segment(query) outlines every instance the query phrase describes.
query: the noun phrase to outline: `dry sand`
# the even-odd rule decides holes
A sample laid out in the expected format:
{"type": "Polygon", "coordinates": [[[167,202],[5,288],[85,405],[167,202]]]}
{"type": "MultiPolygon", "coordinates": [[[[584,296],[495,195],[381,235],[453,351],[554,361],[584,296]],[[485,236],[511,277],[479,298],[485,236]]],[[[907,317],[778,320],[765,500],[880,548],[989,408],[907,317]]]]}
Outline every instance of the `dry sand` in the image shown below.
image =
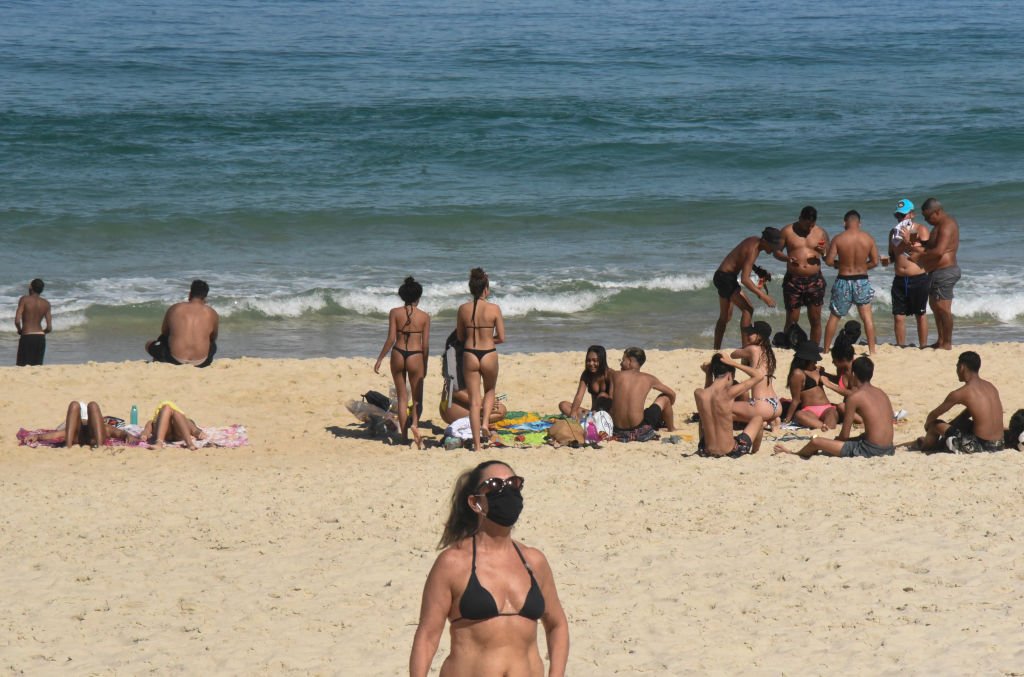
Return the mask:
{"type": "MultiPolygon", "coordinates": [[[[221,360],[205,371],[135,362],[0,370],[0,572],[0,668],[13,674],[287,674],[396,675],[405,672],[424,578],[433,560],[451,484],[457,473],[484,458],[467,452],[419,451],[364,439],[342,403],[372,387],[386,391],[389,378],[373,375],[369,359],[264,360],[221,360]],[[203,424],[245,423],[252,445],[233,450],[57,450],[20,448],[13,437],[18,427],[49,427],[61,420],[69,399],[96,399],[108,414],[124,416],[135,402],[145,414],[160,399],[171,398],[203,424]]],[[[1012,451],[972,457],[902,453],[887,459],[801,459],[762,454],[740,460],[692,458],[696,427],[683,425],[684,444],[608,444],[603,450],[503,450],[484,453],[508,460],[529,481],[517,538],[543,549],[552,563],[571,629],[570,675],[926,673],[1024,674],[1024,454],[1012,451]]],[[[915,437],[928,410],[956,385],[953,354],[880,348],[876,380],[911,417],[897,432],[898,441],[915,437]]],[[[574,392],[582,354],[503,355],[500,388],[514,409],[546,410],[574,392]]],[[[1024,344],[982,345],[983,375],[1001,387],[1007,417],[1024,402],[1024,344]]],[[[680,392],[679,419],[689,414],[705,351],[652,352],[646,367],[680,392]]],[[[437,360],[428,384],[427,412],[437,411],[437,360]]],[[[448,651],[445,635],[434,668],[448,651]]]]}

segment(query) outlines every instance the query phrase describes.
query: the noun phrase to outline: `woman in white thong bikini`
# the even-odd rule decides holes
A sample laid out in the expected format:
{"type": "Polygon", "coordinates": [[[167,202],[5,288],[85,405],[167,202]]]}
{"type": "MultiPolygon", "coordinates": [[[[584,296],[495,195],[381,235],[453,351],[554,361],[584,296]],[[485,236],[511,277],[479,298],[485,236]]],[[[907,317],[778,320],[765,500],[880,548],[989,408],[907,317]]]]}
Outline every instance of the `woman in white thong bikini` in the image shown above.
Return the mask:
{"type": "Polygon", "coordinates": [[[755,384],[748,397],[737,400],[733,405],[733,414],[735,419],[741,421],[749,421],[755,416],[759,416],[775,430],[779,428],[782,410],[779,398],[772,384],[776,367],[776,359],[770,342],[771,328],[767,322],[759,321],[742,329],[744,346],[732,352],[731,357],[735,360],[742,360],[745,365],[766,370],[766,378],[755,384]]]}

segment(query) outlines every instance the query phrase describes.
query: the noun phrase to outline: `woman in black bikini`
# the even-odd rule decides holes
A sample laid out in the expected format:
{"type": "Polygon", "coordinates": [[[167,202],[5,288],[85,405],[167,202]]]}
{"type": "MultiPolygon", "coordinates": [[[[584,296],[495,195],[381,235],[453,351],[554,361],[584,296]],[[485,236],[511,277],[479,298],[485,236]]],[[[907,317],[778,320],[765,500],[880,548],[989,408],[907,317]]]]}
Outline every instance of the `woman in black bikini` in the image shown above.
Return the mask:
{"type": "Polygon", "coordinates": [[[550,664],[548,676],[563,677],[568,657],[569,641],[567,621],[557,593],[550,565],[541,551],[515,542],[510,532],[523,507],[522,490],[524,482],[507,464],[491,459],[459,475],[451,500],[451,510],[438,547],[444,548],[431,569],[423,591],[419,621],[410,656],[410,676],[427,676],[447,620],[451,625],[451,650],[441,667],[440,675],[504,675],[545,676],[544,663],[538,648],[536,622],[540,619],[545,631],[550,664]]]}
{"type": "Polygon", "coordinates": [[[496,346],[504,342],[505,336],[503,317],[499,306],[486,301],[490,294],[488,277],[482,268],[474,268],[470,273],[469,288],[474,300],[460,306],[457,316],[457,336],[464,346],[463,367],[466,384],[470,397],[470,420],[475,451],[481,450],[481,437],[489,434],[489,421],[481,421],[481,412],[493,410],[499,368],[496,346]],[[483,382],[483,394],[481,397],[481,378],[483,382]]]}
{"type": "Polygon", "coordinates": [[[578,419],[581,414],[585,414],[589,411],[580,407],[587,392],[591,394],[591,410],[596,411],[609,411],[611,407],[612,389],[611,370],[608,365],[606,351],[602,345],[592,345],[587,350],[585,361],[585,368],[580,377],[579,385],[575,396],[572,402],[565,401],[559,402],[559,409],[563,415],[578,419]]]}
{"type": "Polygon", "coordinates": [[[426,372],[429,343],[430,316],[417,307],[422,294],[422,286],[411,277],[407,278],[397,292],[405,305],[390,310],[388,335],[374,367],[374,372],[378,374],[385,355],[391,350],[390,366],[396,389],[397,411],[403,440],[407,442],[409,429],[413,434],[418,449],[423,447],[418,428],[419,416],[423,399],[423,383],[426,372]]]}
{"type": "Polygon", "coordinates": [[[838,413],[836,407],[830,403],[822,385],[824,378],[823,373],[817,364],[821,359],[820,349],[814,341],[803,341],[796,349],[789,373],[788,382],[792,398],[783,423],[788,423],[795,420],[799,425],[813,429],[830,430],[838,424],[838,413]]]}

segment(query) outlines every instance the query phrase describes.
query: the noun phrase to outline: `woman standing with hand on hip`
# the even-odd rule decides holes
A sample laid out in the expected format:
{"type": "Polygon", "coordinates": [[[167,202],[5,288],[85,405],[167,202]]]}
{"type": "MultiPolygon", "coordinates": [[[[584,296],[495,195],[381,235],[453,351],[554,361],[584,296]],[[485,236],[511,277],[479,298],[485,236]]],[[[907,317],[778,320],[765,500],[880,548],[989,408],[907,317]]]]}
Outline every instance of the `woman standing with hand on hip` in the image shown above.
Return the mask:
{"type": "Polygon", "coordinates": [[[460,475],[452,495],[450,512],[440,543],[442,550],[428,576],[423,593],[419,621],[410,658],[410,677],[426,677],[436,653],[446,620],[450,621],[451,649],[440,670],[441,677],[479,677],[515,675],[526,677],[544,677],[544,664],[538,649],[536,622],[541,621],[545,631],[550,664],[547,677],[563,677],[569,650],[568,624],[556,591],[551,569],[542,551],[514,542],[510,533],[523,508],[522,488],[525,482],[505,463],[491,459],[460,475]]]}
{"type": "Polygon", "coordinates": [[[488,277],[482,268],[475,268],[470,271],[469,288],[474,300],[460,306],[457,316],[457,336],[464,346],[463,363],[466,385],[470,398],[470,421],[475,451],[481,450],[481,435],[489,435],[489,421],[482,420],[481,411],[490,412],[494,406],[496,385],[499,369],[496,345],[503,343],[505,339],[503,316],[499,307],[487,300],[490,294],[488,277]],[[483,393],[481,397],[481,380],[483,384],[483,393]]]}

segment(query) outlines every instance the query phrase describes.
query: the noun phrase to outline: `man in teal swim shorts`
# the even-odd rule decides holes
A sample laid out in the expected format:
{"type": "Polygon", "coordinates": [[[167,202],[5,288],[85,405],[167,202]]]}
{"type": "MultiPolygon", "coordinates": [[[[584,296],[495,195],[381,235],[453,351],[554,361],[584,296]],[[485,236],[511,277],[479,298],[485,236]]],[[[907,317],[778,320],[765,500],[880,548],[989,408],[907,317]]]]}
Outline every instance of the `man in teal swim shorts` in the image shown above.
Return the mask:
{"type": "Polygon", "coordinates": [[[825,349],[829,350],[840,319],[848,313],[852,305],[856,304],[866,335],[870,353],[875,354],[876,338],[871,305],[874,293],[868,278],[868,271],[878,265],[879,257],[877,246],[873,238],[861,229],[861,220],[858,212],[850,209],[844,217],[844,231],[833,239],[825,258],[827,264],[838,268],[839,275],[833,285],[830,306],[830,313],[825,332],[825,349]]]}

